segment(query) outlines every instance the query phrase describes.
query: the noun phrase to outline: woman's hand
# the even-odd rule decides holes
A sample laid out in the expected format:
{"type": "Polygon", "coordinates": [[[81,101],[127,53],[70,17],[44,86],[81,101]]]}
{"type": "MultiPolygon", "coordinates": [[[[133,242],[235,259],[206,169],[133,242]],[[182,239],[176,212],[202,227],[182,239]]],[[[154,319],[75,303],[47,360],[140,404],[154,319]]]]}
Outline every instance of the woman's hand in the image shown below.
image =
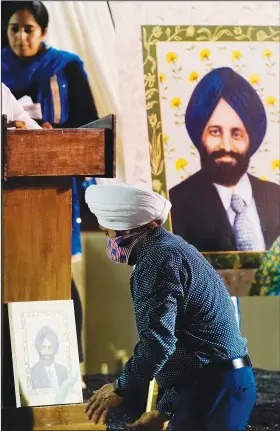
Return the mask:
{"type": "Polygon", "coordinates": [[[15,120],[17,121],[12,121],[7,123],[7,128],[26,129],[27,129],[26,122],[24,121],[15,120]]]}
{"type": "Polygon", "coordinates": [[[44,124],[43,122],[42,128],[47,129],[53,129],[53,126],[50,124],[52,123],[46,122],[44,124]]]}

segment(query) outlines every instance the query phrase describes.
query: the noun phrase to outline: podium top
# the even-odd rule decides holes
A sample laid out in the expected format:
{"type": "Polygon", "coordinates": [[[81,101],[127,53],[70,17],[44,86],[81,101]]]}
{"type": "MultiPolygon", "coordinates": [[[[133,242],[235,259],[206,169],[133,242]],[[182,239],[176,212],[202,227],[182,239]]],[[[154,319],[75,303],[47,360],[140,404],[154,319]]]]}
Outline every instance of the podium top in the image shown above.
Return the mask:
{"type": "Polygon", "coordinates": [[[77,129],[55,129],[25,130],[3,130],[4,168],[4,178],[7,179],[13,177],[39,177],[74,176],[90,176],[111,178],[115,176],[115,116],[111,115],[77,129]]]}

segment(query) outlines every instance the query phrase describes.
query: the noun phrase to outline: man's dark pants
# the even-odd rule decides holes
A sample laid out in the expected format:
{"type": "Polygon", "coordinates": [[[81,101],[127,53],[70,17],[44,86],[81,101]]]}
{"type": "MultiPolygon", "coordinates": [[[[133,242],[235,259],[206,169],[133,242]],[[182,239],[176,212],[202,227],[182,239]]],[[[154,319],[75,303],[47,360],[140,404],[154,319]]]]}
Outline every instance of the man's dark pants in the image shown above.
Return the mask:
{"type": "Polygon", "coordinates": [[[174,416],[170,424],[172,431],[191,431],[195,430],[212,431],[236,431],[245,430],[252,410],[256,400],[256,387],[253,372],[250,367],[246,367],[224,371],[209,367],[204,369],[189,373],[184,383],[177,389],[178,395],[173,407],[174,416]]]}

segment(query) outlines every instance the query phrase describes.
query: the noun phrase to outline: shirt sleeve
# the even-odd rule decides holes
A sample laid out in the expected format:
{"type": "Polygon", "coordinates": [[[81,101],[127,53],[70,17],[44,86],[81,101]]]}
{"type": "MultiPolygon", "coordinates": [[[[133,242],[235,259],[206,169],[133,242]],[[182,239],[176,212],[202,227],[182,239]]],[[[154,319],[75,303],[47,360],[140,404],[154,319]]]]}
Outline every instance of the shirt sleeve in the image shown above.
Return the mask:
{"type": "Polygon", "coordinates": [[[65,72],[68,84],[68,93],[69,115],[68,119],[65,123],[52,125],[56,128],[77,128],[98,119],[98,115],[94,100],[85,71],[80,66],[77,62],[71,62],[65,67],[64,72],[65,72]]]}
{"type": "Polygon", "coordinates": [[[9,99],[8,101],[9,111],[11,115],[8,115],[8,122],[13,121],[23,121],[26,123],[26,127],[29,129],[41,129],[41,128],[37,122],[30,117],[28,113],[24,111],[24,109],[20,103],[16,99],[10,91],[9,92],[9,99]]]}
{"type": "Polygon", "coordinates": [[[173,390],[175,389],[166,389],[164,393],[158,402],[156,408],[157,410],[168,418],[170,419],[172,415],[173,409],[172,405],[175,400],[177,396],[177,393],[173,390]]]}
{"type": "Polygon", "coordinates": [[[134,302],[137,321],[141,322],[140,331],[138,324],[139,341],[136,346],[133,355],[126,364],[118,380],[119,391],[125,397],[131,397],[135,391],[138,391],[141,386],[145,385],[154,378],[175,351],[177,339],[175,333],[178,304],[183,295],[183,291],[182,278],[186,275],[182,273],[178,256],[168,256],[168,258],[163,259],[162,263],[156,266],[156,273],[154,277],[149,277],[149,267],[145,271],[145,275],[146,279],[143,278],[141,291],[138,297],[134,302]]]}

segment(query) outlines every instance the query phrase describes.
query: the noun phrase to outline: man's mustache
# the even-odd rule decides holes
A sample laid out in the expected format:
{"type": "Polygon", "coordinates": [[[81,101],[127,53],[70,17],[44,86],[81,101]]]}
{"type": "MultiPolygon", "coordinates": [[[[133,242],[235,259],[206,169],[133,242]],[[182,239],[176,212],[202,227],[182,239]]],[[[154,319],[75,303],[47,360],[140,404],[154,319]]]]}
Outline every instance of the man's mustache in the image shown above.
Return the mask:
{"type": "Polygon", "coordinates": [[[214,151],[211,155],[208,156],[211,157],[213,159],[222,158],[220,157],[226,156],[230,156],[238,161],[243,158],[242,155],[239,154],[233,151],[217,150],[218,151],[214,151]]]}

